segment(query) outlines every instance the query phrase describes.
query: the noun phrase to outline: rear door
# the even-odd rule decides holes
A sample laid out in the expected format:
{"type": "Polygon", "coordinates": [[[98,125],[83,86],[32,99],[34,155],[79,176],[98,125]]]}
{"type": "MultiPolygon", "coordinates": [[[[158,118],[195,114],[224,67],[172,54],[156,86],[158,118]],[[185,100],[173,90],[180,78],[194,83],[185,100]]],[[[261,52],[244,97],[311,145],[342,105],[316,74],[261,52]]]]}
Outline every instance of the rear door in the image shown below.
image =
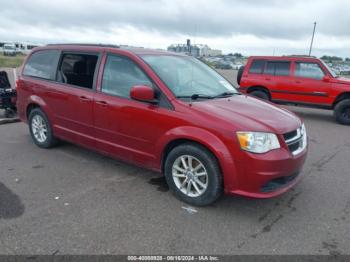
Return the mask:
{"type": "Polygon", "coordinates": [[[277,60],[268,60],[266,64],[264,71],[265,82],[268,82],[269,91],[270,91],[272,100],[288,100],[288,93],[292,86],[290,85],[291,75],[291,61],[277,60]]]}
{"type": "Polygon", "coordinates": [[[55,116],[55,122],[54,129],[58,136],[76,143],[91,147],[95,146],[93,123],[93,101],[94,97],[98,63],[100,54],[92,52],[74,52],[66,51],[62,53],[57,72],[56,82],[52,83],[50,91],[47,95],[47,100],[55,116]]]}

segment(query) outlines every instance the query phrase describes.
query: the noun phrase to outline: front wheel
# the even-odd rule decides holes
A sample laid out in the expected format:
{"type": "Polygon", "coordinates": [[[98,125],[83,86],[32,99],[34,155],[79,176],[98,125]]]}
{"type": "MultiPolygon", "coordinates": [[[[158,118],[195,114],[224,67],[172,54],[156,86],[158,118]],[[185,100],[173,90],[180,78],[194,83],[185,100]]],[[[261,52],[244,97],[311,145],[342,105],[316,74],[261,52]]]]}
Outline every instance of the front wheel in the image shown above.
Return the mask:
{"type": "Polygon", "coordinates": [[[334,115],[338,123],[345,125],[350,125],[350,99],[346,99],[346,100],[341,101],[335,106],[334,111],[334,115]]]}
{"type": "Polygon", "coordinates": [[[167,183],[174,193],[176,197],[183,201],[196,206],[202,206],[210,204],[216,200],[222,193],[222,177],[217,159],[205,148],[199,145],[189,143],[178,146],[171,151],[168,156],[165,163],[165,175],[167,183]]]}
{"type": "Polygon", "coordinates": [[[42,148],[50,148],[56,145],[57,144],[57,140],[53,135],[52,128],[50,123],[45,113],[39,108],[35,108],[30,112],[29,117],[29,128],[31,136],[33,140],[36,145],[42,148]]]}

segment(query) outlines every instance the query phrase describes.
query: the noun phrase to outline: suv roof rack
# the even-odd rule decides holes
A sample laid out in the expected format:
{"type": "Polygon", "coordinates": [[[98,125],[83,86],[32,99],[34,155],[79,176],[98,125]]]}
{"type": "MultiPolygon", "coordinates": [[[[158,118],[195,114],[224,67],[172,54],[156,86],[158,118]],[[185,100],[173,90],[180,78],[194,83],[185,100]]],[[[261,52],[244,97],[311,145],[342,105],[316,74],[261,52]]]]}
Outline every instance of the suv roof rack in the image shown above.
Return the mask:
{"type": "Polygon", "coordinates": [[[120,46],[118,45],[108,44],[94,43],[96,44],[92,43],[56,43],[54,44],[48,44],[47,46],[59,45],[68,46],[90,46],[105,47],[116,48],[120,48],[120,46]]]}
{"type": "Polygon", "coordinates": [[[309,58],[316,58],[316,56],[302,55],[283,55],[283,57],[294,57],[309,58]]]}

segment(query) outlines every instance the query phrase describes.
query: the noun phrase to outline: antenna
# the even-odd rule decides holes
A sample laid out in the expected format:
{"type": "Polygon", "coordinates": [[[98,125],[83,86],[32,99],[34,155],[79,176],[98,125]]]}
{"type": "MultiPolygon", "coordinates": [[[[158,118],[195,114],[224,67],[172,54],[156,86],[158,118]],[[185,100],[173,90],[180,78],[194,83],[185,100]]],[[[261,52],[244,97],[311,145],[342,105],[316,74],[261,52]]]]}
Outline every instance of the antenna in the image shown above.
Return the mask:
{"type": "Polygon", "coordinates": [[[309,54],[310,57],[311,55],[312,47],[313,45],[314,37],[316,26],[316,24],[318,23],[314,22],[314,25],[312,37],[310,45],[309,54]]]}

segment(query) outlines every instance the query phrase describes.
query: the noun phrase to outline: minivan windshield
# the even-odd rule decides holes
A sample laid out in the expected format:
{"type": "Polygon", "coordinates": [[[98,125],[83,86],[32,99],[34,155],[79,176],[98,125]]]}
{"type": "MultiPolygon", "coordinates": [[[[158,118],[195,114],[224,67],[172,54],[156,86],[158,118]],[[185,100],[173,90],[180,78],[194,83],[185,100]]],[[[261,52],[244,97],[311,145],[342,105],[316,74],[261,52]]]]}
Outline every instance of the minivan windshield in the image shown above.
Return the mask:
{"type": "Polygon", "coordinates": [[[226,80],[214,70],[202,62],[192,57],[185,56],[163,55],[143,55],[142,58],[155,72],[173,93],[177,98],[190,98],[194,99],[201,98],[205,99],[216,98],[233,95],[238,93],[236,89],[226,80]]]}

